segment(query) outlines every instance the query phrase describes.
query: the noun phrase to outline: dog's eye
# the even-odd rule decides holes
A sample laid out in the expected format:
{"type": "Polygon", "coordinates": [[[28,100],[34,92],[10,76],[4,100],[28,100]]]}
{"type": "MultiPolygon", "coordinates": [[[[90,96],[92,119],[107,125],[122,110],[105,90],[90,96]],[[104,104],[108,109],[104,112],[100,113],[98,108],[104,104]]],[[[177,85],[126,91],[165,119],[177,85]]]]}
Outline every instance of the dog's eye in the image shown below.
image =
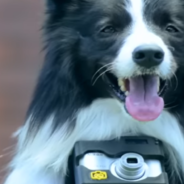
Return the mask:
{"type": "Polygon", "coordinates": [[[112,26],[108,26],[104,28],[101,30],[101,33],[110,34],[117,32],[116,31],[114,27],[112,26]]]}
{"type": "Polygon", "coordinates": [[[176,28],[176,27],[172,25],[168,25],[166,28],[166,31],[170,33],[176,33],[180,31],[176,28]]]}

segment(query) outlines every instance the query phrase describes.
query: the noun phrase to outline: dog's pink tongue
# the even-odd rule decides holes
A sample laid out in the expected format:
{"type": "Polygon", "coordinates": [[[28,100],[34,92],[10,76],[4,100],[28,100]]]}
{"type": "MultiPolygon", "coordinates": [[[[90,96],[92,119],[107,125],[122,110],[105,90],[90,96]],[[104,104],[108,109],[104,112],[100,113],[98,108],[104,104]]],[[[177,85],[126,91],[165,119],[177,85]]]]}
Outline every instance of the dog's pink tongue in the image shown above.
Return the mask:
{"type": "Polygon", "coordinates": [[[147,121],[151,121],[157,118],[161,113],[164,107],[164,102],[162,98],[158,96],[157,91],[157,77],[155,76],[143,76],[145,77],[138,76],[140,77],[136,77],[129,80],[129,94],[127,98],[126,99],[126,108],[130,115],[137,120],[146,122],[147,121]]]}

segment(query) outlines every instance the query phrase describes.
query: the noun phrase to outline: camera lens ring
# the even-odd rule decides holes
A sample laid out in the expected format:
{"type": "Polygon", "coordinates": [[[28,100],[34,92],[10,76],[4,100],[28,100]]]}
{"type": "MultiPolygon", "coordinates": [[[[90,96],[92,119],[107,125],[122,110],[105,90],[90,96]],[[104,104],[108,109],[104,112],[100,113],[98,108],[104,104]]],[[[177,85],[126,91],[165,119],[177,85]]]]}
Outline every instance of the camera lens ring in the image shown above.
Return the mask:
{"type": "Polygon", "coordinates": [[[118,161],[116,165],[115,170],[118,176],[124,179],[129,180],[136,180],[142,178],[145,173],[145,164],[144,159],[141,155],[134,153],[126,153],[128,154],[124,154],[118,161]]]}

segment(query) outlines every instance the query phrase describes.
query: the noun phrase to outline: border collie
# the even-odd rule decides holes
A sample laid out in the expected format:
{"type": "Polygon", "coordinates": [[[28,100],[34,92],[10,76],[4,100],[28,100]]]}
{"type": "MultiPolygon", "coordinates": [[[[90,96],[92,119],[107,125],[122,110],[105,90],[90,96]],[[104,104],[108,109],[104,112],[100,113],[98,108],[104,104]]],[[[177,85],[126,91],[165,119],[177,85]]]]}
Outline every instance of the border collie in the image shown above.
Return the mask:
{"type": "Polygon", "coordinates": [[[17,132],[18,140],[16,154],[11,163],[11,171],[5,183],[10,184],[62,184],[68,171],[67,167],[70,154],[76,141],[83,140],[108,140],[120,137],[124,135],[144,135],[151,136],[163,141],[165,153],[167,157],[167,170],[169,174],[170,184],[184,184],[184,71],[184,0],[64,0],[48,0],[46,10],[47,18],[44,27],[45,48],[46,52],[45,60],[31,104],[27,114],[25,125],[17,132]]]}

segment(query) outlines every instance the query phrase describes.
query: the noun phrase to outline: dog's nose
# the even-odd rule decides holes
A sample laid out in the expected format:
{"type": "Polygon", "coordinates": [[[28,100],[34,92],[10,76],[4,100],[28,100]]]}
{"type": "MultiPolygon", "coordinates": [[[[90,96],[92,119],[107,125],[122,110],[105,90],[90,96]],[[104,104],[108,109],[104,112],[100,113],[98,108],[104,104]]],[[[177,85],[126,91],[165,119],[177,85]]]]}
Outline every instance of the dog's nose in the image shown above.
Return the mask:
{"type": "Polygon", "coordinates": [[[142,45],[138,47],[133,51],[133,58],[134,62],[141,66],[145,68],[149,68],[160,65],[164,59],[164,51],[159,46],[155,45],[142,45]]]}

